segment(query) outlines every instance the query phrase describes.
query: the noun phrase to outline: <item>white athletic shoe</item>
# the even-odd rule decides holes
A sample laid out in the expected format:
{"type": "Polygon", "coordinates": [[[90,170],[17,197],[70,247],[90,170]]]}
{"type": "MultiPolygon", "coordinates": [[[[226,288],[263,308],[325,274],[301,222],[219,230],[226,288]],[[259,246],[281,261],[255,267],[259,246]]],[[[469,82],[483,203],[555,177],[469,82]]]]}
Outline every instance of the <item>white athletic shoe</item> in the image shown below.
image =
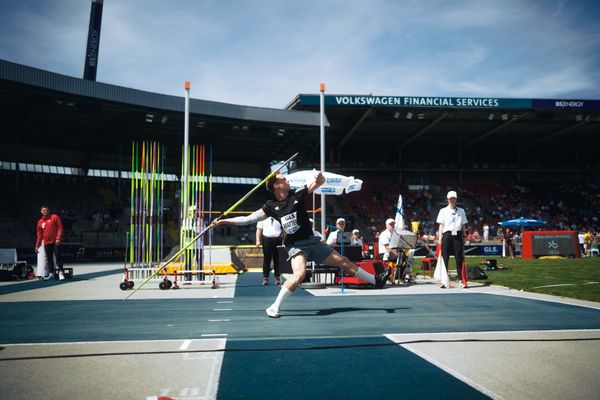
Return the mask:
{"type": "Polygon", "coordinates": [[[59,275],[59,280],[65,280],[65,276],[63,272],[60,272],[59,275]]]}
{"type": "Polygon", "coordinates": [[[279,310],[273,306],[270,306],[270,307],[266,309],[266,314],[271,318],[279,318],[279,310]]]}

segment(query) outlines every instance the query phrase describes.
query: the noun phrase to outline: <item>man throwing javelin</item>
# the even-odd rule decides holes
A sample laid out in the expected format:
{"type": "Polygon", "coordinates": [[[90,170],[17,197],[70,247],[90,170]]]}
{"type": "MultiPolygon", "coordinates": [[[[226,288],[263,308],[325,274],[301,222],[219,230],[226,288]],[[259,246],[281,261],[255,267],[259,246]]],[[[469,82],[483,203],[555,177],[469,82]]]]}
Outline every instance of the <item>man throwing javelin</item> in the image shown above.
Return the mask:
{"type": "Polygon", "coordinates": [[[272,217],[279,221],[286,234],[284,245],[291,261],[293,275],[283,284],[275,302],[265,311],[270,318],[278,318],[281,305],[286,298],[297,288],[304,279],[306,272],[306,262],[310,261],[340,268],[349,275],[368,281],[377,288],[383,288],[388,280],[391,271],[388,267],[383,273],[372,275],[341,255],[314,236],[304,200],[306,195],[316,190],[326,181],[321,171],[316,171],[312,181],[297,191],[291,190],[289,183],[282,174],[277,174],[266,181],[267,190],[274,194],[275,199],[267,201],[262,208],[247,216],[213,221],[213,227],[226,224],[241,225],[253,224],[268,217],[272,217]]]}

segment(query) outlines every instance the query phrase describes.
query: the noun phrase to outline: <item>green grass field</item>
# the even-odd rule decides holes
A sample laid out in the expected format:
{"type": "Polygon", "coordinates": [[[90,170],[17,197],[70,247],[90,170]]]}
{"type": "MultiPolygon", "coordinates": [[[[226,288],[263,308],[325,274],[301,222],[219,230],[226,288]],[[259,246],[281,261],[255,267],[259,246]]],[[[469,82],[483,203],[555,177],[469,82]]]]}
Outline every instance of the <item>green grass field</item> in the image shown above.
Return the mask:
{"type": "MultiPolygon", "coordinates": [[[[499,267],[503,266],[511,269],[502,271],[485,271],[488,276],[487,280],[476,281],[482,283],[499,285],[530,292],[540,293],[579,299],[600,302],[600,257],[592,257],[576,259],[548,259],[522,260],[518,258],[513,259],[497,257],[467,257],[466,262],[469,266],[477,265],[485,270],[485,266],[481,264],[485,259],[496,259],[499,267]]],[[[451,269],[455,266],[452,256],[450,260],[451,269]]]]}

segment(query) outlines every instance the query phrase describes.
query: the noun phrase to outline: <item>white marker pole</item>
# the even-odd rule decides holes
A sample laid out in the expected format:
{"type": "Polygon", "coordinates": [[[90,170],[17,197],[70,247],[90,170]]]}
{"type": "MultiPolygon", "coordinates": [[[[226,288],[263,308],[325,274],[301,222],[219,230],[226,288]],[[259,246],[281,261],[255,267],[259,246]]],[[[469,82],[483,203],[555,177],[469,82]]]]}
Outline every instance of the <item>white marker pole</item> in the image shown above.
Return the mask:
{"type": "MultiPolygon", "coordinates": [[[[322,173],[325,173],[325,133],[324,120],[325,116],[324,107],[324,100],[325,84],[321,82],[320,87],[320,168],[322,173]]],[[[326,213],[325,194],[321,192],[321,233],[325,232],[326,222],[326,213]]]]}
{"type": "Polygon", "coordinates": [[[181,197],[183,200],[182,224],[181,229],[189,229],[187,224],[189,216],[189,210],[190,202],[188,190],[189,174],[189,112],[190,90],[190,81],[185,81],[185,95],[184,118],[184,138],[183,161],[183,170],[181,186],[181,197]]]}

